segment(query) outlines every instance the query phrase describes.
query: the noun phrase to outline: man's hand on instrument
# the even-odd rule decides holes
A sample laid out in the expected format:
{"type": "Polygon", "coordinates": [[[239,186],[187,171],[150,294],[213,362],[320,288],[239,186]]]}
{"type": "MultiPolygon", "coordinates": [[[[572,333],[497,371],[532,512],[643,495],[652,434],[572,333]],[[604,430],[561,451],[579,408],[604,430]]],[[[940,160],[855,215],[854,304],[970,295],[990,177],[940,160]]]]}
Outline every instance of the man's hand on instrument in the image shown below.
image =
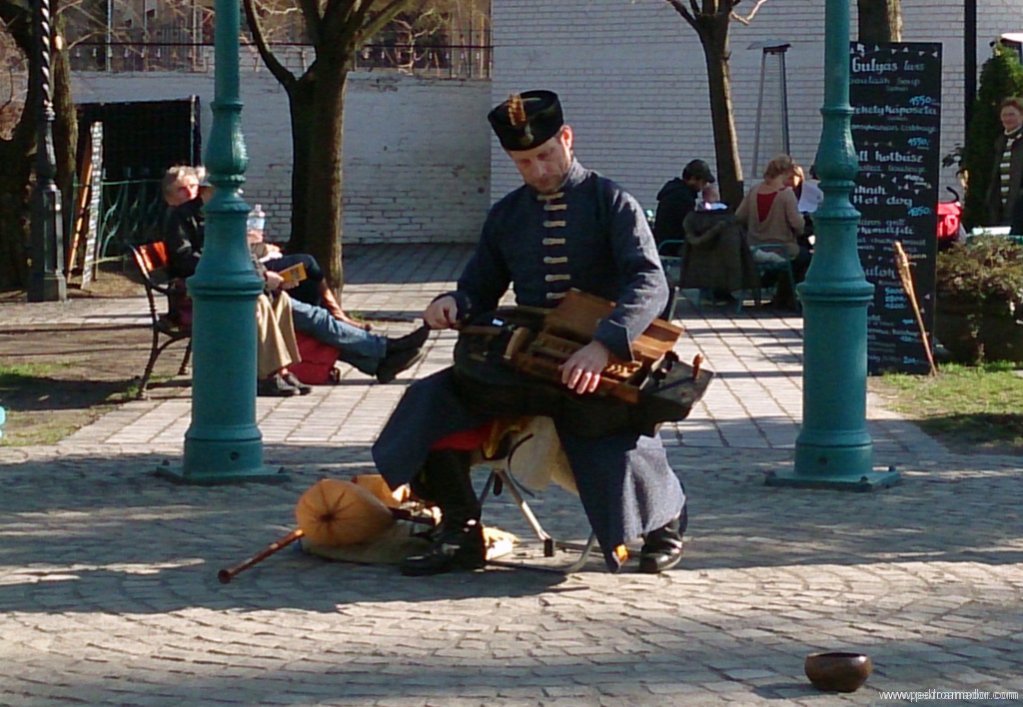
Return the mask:
{"type": "Polygon", "coordinates": [[[449,329],[454,327],[458,320],[458,306],[454,297],[447,295],[434,300],[426,309],[423,316],[424,322],[432,329],[449,329]]]}
{"type": "Polygon", "coordinates": [[[593,341],[573,353],[561,366],[562,382],[576,393],[591,393],[596,391],[600,381],[602,372],[608,364],[610,357],[610,353],[606,346],[598,341],[593,341]]]}

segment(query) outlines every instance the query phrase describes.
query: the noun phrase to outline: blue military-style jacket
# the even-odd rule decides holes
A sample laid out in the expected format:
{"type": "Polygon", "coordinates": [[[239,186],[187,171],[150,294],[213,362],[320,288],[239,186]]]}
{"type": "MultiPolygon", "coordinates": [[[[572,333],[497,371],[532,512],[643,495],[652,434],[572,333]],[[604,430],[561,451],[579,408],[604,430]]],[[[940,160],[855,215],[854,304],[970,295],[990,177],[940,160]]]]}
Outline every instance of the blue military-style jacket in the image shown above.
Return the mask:
{"type": "Polygon", "coordinates": [[[477,251],[459,280],[456,295],[462,312],[474,315],[494,309],[509,285],[513,287],[517,304],[536,307],[554,307],[571,287],[617,302],[615,312],[599,326],[595,338],[605,344],[616,357],[631,361],[631,344],[661,312],[669,296],[667,283],[643,212],[636,200],[611,181],[573,162],[561,191],[544,196],[525,184],[491,207],[477,251]]]}

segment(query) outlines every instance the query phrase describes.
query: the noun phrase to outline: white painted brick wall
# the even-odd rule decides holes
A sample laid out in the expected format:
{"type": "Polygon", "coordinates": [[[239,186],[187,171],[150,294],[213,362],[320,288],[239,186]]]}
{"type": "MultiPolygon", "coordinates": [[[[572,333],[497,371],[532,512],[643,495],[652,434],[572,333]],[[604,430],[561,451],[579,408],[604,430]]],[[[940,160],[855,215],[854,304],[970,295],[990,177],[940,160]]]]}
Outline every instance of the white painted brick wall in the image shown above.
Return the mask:
{"type": "MultiPolygon", "coordinates": [[[[519,184],[519,178],[487,128],[485,112],[512,91],[543,87],[559,91],[577,135],[577,151],[583,163],[619,181],[651,209],[658,189],[692,157],[714,160],[703,51],[694,31],[662,0],[494,0],[495,77],[492,83],[432,80],[368,73],[353,74],[349,79],[344,167],[346,243],[475,241],[487,205],[519,184]]],[[[786,57],[792,155],[804,165],[814,161],[821,125],[824,0],[768,0],[749,27],[733,21],[731,33],[733,98],[740,150],[747,184],[758,180],[752,169],[761,52],[748,46],[769,39],[792,43],[786,57]]],[[[262,203],[278,236],[287,229],[290,200],[291,148],[285,93],[252,56],[242,60],[243,127],[250,157],[244,194],[249,203],[262,203]]],[[[942,155],[963,139],[962,0],[903,2],[905,41],[942,41],[944,50],[942,155]]],[[[204,140],[211,126],[212,74],[126,74],[80,73],[75,76],[76,101],[154,100],[201,96],[204,140]]],[[[1023,0],[978,0],[978,67],[990,56],[989,42],[1002,32],[1023,30],[1023,0]]],[[[956,185],[952,170],[944,170],[943,184],[956,185]]],[[[855,33],[855,3],[850,2],[855,33]]]]}
{"type": "MultiPolygon", "coordinates": [[[[623,184],[648,208],[656,207],[656,190],[691,158],[700,157],[714,163],[713,140],[703,52],[696,33],[664,0],[493,0],[495,63],[492,102],[503,100],[510,92],[545,87],[561,93],[567,120],[575,127],[579,160],[623,184]]],[[[825,2],[821,0],[767,0],[749,26],[732,21],[730,35],[733,102],[744,176],[748,186],[759,179],[752,169],[761,57],[761,50],[747,48],[754,43],[775,40],[792,43],[786,55],[791,153],[803,165],[813,162],[820,136],[825,2]]],[[[963,138],[963,99],[962,0],[903,1],[904,41],[943,42],[943,107],[941,155],[949,153],[963,138]]],[[[989,42],[1002,32],[1023,30],[1023,0],[979,0],[978,5],[978,69],[990,55],[989,42]]],[[[491,140],[493,201],[517,185],[520,180],[496,141],[491,140]]],[[[942,185],[957,186],[953,169],[942,172],[942,185]]],[[[856,4],[852,1],[851,35],[856,36],[856,4]]]]}
{"type": "Polygon", "coordinates": [[[450,80],[419,80],[404,75],[363,73],[349,83],[346,113],[345,161],[346,242],[475,242],[489,203],[489,136],[485,116],[489,106],[489,82],[450,80]]]}
{"type": "MultiPolygon", "coordinates": [[[[385,242],[475,242],[489,203],[489,135],[485,117],[491,100],[488,81],[437,80],[378,73],[355,73],[349,76],[346,101],[344,173],[344,240],[347,244],[385,242]]],[[[268,237],[276,240],[287,239],[290,219],[291,155],[290,122],[286,94],[267,71],[247,69],[241,74],[242,126],[249,158],[243,196],[251,206],[259,202],[268,213],[268,237]]],[[[209,73],[142,73],[110,75],[102,72],[79,72],[74,75],[74,99],[79,102],[106,102],[179,99],[199,95],[204,150],[212,123],[213,74],[209,73]]]]}

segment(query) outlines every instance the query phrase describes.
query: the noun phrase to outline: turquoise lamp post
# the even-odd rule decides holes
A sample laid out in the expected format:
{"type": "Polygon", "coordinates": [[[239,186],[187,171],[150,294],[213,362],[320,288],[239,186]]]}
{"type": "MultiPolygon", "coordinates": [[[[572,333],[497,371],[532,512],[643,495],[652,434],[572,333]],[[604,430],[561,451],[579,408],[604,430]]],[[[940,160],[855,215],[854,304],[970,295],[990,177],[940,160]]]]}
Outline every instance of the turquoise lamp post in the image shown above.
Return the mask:
{"type": "Polygon", "coordinates": [[[197,484],[220,484],[247,481],[277,481],[286,478],[265,468],[262,459],[262,439],[255,417],[256,383],[256,330],[255,301],[264,286],[250,260],[244,227],[250,208],[239,196],[247,157],[240,126],[239,58],[240,0],[216,0],[214,119],[205,161],[215,190],[213,198],[205,205],[206,219],[205,242],[197,271],[186,283],[193,302],[193,375],[191,424],[185,435],[184,462],[181,470],[168,470],[165,474],[178,481],[197,484]]]}
{"type": "Polygon", "coordinates": [[[867,308],[873,297],[873,285],[866,281],[857,250],[858,213],[849,201],[858,169],[850,127],[852,109],[849,103],[850,25],[850,0],[827,0],[825,24],[825,90],[822,134],[815,162],[825,199],[813,217],[818,233],[813,260],[804,282],[798,288],[804,314],[803,424],[796,442],[794,470],[767,475],[767,485],[864,491],[896,484],[900,479],[896,471],[875,472],[873,468],[873,443],[866,424],[867,308]]]}

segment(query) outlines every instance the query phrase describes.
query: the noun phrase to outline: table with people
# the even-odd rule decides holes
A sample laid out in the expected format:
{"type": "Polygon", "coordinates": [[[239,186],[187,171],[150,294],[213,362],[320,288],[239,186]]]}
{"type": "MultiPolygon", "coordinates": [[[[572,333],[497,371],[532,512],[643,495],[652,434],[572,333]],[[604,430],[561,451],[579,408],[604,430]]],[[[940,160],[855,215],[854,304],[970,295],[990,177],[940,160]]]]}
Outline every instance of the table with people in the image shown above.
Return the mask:
{"type": "Polygon", "coordinates": [[[713,173],[705,161],[698,159],[687,162],[680,176],[670,180],[659,190],[654,232],[662,256],[678,256],[682,259],[678,287],[701,290],[701,299],[709,296],[717,303],[732,304],[736,302],[735,292],[769,286],[776,290],[771,307],[787,310],[799,309],[793,286],[803,279],[812,255],[812,216],[824,198],[816,179],[806,179],[804,170],[787,155],[778,155],[765,166],[762,181],[753,187],[734,210],[720,201],[713,173]],[[776,265],[785,265],[792,273],[792,281],[778,277],[776,265]],[[675,241],[680,245],[677,250],[670,248],[675,241]]]}

